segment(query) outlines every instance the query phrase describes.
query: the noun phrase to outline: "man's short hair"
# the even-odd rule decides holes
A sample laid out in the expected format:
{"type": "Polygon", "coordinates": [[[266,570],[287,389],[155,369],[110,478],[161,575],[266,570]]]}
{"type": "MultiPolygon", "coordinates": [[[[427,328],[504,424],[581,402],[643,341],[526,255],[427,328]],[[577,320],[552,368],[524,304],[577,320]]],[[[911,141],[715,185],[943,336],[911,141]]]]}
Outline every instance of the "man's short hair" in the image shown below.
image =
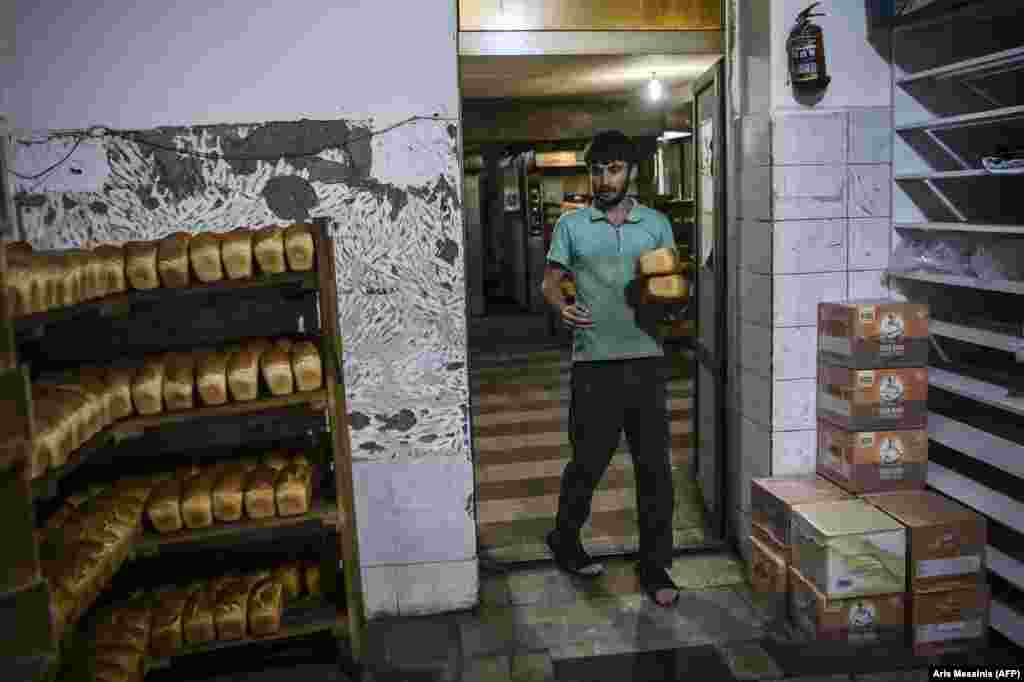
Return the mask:
{"type": "Polygon", "coordinates": [[[631,139],[619,130],[613,130],[598,133],[588,145],[584,153],[584,160],[587,165],[594,163],[606,163],[614,161],[625,161],[631,164],[638,163],[636,148],[631,139]]]}

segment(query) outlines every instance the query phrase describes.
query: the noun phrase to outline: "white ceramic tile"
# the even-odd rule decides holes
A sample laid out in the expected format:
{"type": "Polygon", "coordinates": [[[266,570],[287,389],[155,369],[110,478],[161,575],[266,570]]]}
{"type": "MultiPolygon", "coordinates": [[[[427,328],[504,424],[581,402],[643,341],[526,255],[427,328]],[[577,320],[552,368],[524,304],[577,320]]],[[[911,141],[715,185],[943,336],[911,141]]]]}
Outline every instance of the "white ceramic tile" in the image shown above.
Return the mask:
{"type": "Polygon", "coordinates": [[[743,510],[750,510],[750,479],[770,476],[772,438],[768,429],[746,418],[742,418],[740,425],[740,479],[739,483],[740,505],[743,510]]]}
{"type": "Polygon", "coordinates": [[[772,157],[774,165],[811,164],[844,164],[847,160],[847,116],[845,112],[832,112],[823,114],[775,114],[772,124],[772,157]]]}
{"type": "Polygon", "coordinates": [[[846,217],[846,193],[847,171],[845,166],[773,166],[771,179],[772,183],[772,212],[776,220],[822,219],[846,217]]]}
{"type": "Polygon", "coordinates": [[[771,424],[772,407],[771,405],[772,395],[771,380],[749,371],[742,371],[739,378],[739,395],[741,403],[742,415],[745,419],[758,423],[764,428],[768,428],[771,424]]]}
{"type": "Polygon", "coordinates": [[[772,322],[772,277],[768,275],[763,275],[752,273],[746,270],[741,270],[739,274],[740,278],[740,297],[739,305],[741,320],[764,326],[770,326],[772,322]]]}
{"type": "Polygon", "coordinates": [[[388,465],[374,462],[354,461],[353,466],[354,492],[361,562],[370,566],[382,563],[387,563],[393,556],[398,521],[393,497],[394,493],[389,474],[390,469],[388,465]]]}
{"type": "Polygon", "coordinates": [[[399,614],[404,617],[439,614],[473,608],[479,601],[479,568],[477,559],[462,561],[414,564],[395,566],[395,576],[399,614]]]}
{"type": "Polygon", "coordinates": [[[772,377],[772,332],[770,328],[745,323],[741,327],[741,333],[738,340],[740,356],[740,364],[741,368],[767,378],[772,377]]]}
{"type": "Polygon", "coordinates": [[[855,165],[848,168],[849,177],[847,185],[848,205],[848,216],[852,218],[886,217],[891,214],[892,179],[891,166],[887,165],[855,165]]]}
{"type": "Polygon", "coordinates": [[[816,428],[811,430],[778,432],[773,434],[772,461],[771,476],[784,476],[816,473],[816,428]]]}
{"type": "Polygon", "coordinates": [[[879,269],[888,267],[892,221],[888,218],[850,218],[849,223],[849,269],[879,269]]]}
{"type": "Polygon", "coordinates": [[[738,178],[740,197],[739,213],[741,218],[751,221],[758,220],[771,220],[772,214],[772,182],[773,168],[769,166],[745,166],[740,169],[738,178]]]}
{"type": "Polygon", "coordinates": [[[893,126],[892,121],[893,112],[891,108],[854,110],[849,113],[849,163],[892,163],[893,126]]]}
{"type": "Polygon", "coordinates": [[[362,568],[362,578],[363,596],[368,619],[384,616],[398,616],[398,594],[396,588],[396,570],[394,566],[364,566],[362,568]]]}
{"type": "Polygon", "coordinates": [[[798,379],[815,378],[817,370],[817,325],[802,327],[778,327],[773,330],[774,346],[773,356],[774,360],[774,379],[798,379]]]}
{"type": "Polygon", "coordinates": [[[740,121],[740,129],[742,153],[741,162],[746,166],[764,166],[771,164],[771,120],[768,114],[754,114],[743,116],[740,121]]]}
{"type": "Polygon", "coordinates": [[[817,309],[818,303],[844,300],[847,296],[847,272],[794,275],[773,275],[773,317],[775,326],[805,326],[817,324],[817,309]]]}
{"type": "Polygon", "coordinates": [[[771,222],[744,220],[740,226],[739,242],[741,267],[755,273],[769,275],[772,271],[772,240],[773,226],[771,222]]]}
{"type": "Polygon", "coordinates": [[[816,421],[816,399],[817,383],[816,379],[803,379],[799,380],[775,380],[773,386],[773,431],[809,429],[815,427],[816,421]]]}
{"type": "Polygon", "coordinates": [[[844,271],[847,267],[847,222],[844,218],[833,220],[803,220],[775,222],[773,233],[773,253],[772,266],[774,274],[794,274],[844,271]]]}
{"type": "Polygon", "coordinates": [[[872,298],[886,298],[890,297],[890,293],[889,289],[885,287],[883,280],[885,270],[868,270],[866,271],[857,271],[849,273],[849,290],[851,299],[872,298]]]}

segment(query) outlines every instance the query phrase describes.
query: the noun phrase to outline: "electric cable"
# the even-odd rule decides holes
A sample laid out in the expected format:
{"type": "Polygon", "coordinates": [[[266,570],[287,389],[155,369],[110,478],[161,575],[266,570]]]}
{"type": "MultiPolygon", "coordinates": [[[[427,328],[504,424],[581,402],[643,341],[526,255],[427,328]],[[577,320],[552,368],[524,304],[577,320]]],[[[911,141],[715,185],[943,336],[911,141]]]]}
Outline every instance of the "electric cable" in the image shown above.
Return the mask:
{"type": "Polygon", "coordinates": [[[83,138],[78,138],[70,151],[60,160],[38,174],[29,176],[21,174],[11,170],[9,172],[20,179],[27,180],[36,180],[45,176],[66,162],[71,157],[81,144],[83,138]]]}

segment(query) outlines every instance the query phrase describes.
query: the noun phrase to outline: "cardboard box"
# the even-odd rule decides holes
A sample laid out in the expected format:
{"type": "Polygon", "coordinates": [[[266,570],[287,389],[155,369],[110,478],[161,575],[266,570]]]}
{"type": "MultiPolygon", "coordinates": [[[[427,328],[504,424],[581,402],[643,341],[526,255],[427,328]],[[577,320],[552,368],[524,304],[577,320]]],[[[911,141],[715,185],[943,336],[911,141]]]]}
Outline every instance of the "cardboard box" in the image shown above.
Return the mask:
{"type": "Polygon", "coordinates": [[[856,369],[927,366],[930,348],[929,333],[929,308],[926,304],[897,302],[881,299],[864,299],[833,303],[818,303],[818,353],[830,363],[856,369]]]}
{"type": "Polygon", "coordinates": [[[862,498],[907,526],[908,558],[907,574],[910,592],[932,592],[974,588],[985,581],[986,570],[987,522],[985,517],[958,503],[935,493],[921,490],[868,495],[862,498]]]}
{"type": "Polygon", "coordinates": [[[761,542],[783,556],[787,563],[791,561],[790,532],[792,509],[794,505],[829,500],[852,499],[851,495],[831,482],[817,475],[751,479],[751,534],[761,542]]]}
{"type": "Polygon", "coordinates": [[[910,594],[910,631],[911,645],[915,654],[919,656],[936,656],[959,652],[985,646],[989,630],[991,594],[987,585],[976,585],[972,588],[942,592],[910,594]]]}
{"type": "Polygon", "coordinates": [[[789,605],[792,621],[799,630],[814,639],[855,644],[905,644],[908,599],[906,593],[895,593],[852,598],[830,599],[796,569],[790,567],[789,574],[790,594],[789,605]]]}
{"type": "Polygon", "coordinates": [[[850,431],[870,431],[926,428],[927,420],[928,369],[924,367],[859,370],[819,363],[817,407],[819,417],[850,431]]]}
{"type": "Polygon", "coordinates": [[[901,523],[863,500],[854,499],[798,505],[793,508],[791,529],[792,543],[792,565],[823,594],[831,599],[906,592],[906,530],[901,523]]]}
{"type": "Polygon", "coordinates": [[[878,493],[892,491],[924,489],[927,473],[928,451],[928,432],[922,429],[894,431],[848,431],[819,418],[818,429],[817,472],[853,493],[878,493]]]}

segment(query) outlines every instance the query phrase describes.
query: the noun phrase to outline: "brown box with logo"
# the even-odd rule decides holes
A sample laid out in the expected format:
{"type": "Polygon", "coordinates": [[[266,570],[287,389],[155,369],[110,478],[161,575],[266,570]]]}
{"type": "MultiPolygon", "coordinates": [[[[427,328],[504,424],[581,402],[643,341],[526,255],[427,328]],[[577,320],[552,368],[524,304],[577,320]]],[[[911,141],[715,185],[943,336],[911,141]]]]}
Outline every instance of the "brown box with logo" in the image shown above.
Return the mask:
{"type": "Polygon", "coordinates": [[[987,542],[987,522],[985,517],[958,503],[932,492],[922,490],[865,495],[862,499],[885,512],[907,527],[908,538],[907,573],[910,591],[919,593],[975,588],[985,581],[985,558],[987,542]]]}
{"type": "Polygon", "coordinates": [[[991,593],[987,585],[976,585],[972,588],[939,592],[910,594],[910,638],[914,654],[920,656],[939,656],[984,647],[987,641],[990,618],[991,593]]]}
{"type": "Polygon", "coordinates": [[[842,302],[818,303],[818,353],[831,363],[857,369],[892,367],[919,367],[928,365],[929,347],[929,308],[926,304],[897,302],[881,299],[864,299],[842,302]]]}
{"type": "Polygon", "coordinates": [[[924,489],[927,472],[928,452],[928,432],[923,429],[891,431],[848,431],[819,418],[818,427],[817,473],[833,481],[848,491],[859,494],[924,489]]]}
{"type": "Polygon", "coordinates": [[[788,564],[791,560],[791,544],[790,531],[792,508],[796,505],[822,501],[852,499],[851,495],[823,477],[812,475],[751,479],[751,535],[781,556],[788,564]]]}
{"type": "Polygon", "coordinates": [[[789,571],[790,598],[789,602],[790,614],[794,625],[806,635],[817,640],[835,641],[850,644],[904,644],[906,639],[907,597],[905,593],[895,593],[848,598],[828,598],[797,570],[791,567],[789,571]]]}
{"type": "Polygon", "coordinates": [[[928,371],[926,367],[877,369],[861,370],[819,363],[817,409],[819,417],[850,431],[870,431],[926,428],[927,419],[928,371]]]}

